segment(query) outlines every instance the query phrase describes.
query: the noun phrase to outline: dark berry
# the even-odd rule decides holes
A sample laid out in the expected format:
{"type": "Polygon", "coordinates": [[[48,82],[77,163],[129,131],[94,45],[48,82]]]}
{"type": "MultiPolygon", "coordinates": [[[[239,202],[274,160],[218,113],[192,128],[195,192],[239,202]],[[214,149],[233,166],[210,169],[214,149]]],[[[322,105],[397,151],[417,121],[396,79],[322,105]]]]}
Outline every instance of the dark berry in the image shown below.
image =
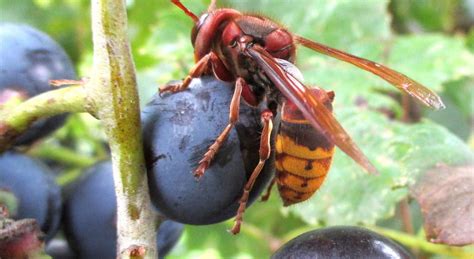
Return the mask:
{"type": "MultiPolygon", "coordinates": [[[[232,85],[209,77],[193,80],[188,90],[163,97],[156,96],[144,109],[142,113],[145,155],[147,162],[150,192],[152,201],[159,211],[169,218],[182,223],[199,225],[216,223],[235,216],[244,187],[259,159],[259,141],[262,128],[260,121],[260,110],[241,103],[239,120],[202,178],[198,180],[192,175],[208,148],[225,128],[229,119],[229,109],[233,91],[232,85]]],[[[257,198],[274,173],[274,157],[273,152],[250,193],[250,204],[257,198]]]]}
{"type": "Polygon", "coordinates": [[[280,259],[333,258],[349,259],[354,258],[401,259],[414,258],[403,247],[391,240],[379,234],[361,227],[347,226],[332,227],[314,230],[303,234],[293,239],[277,250],[271,259],[280,259]]]}
{"type": "MultiPolygon", "coordinates": [[[[116,240],[117,236],[116,231],[116,200],[113,179],[111,162],[102,162],[89,169],[79,181],[70,186],[68,191],[64,209],[64,227],[67,238],[71,247],[80,258],[116,258],[116,240]]],[[[180,238],[183,229],[183,225],[166,219],[160,226],[157,233],[157,244],[161,257],[167,254],[180,238]]]]}
{"type": "MultiPolygon", "coordinates": [[[[76,79],[74,68],[69,58],[61,47],[56,42],[43,32],[26,25],[21,25],[5,23],[0,25],[0,104],[8,101],[8,97],[12,95],[12,91],[15,91],[26,99],[52,89],[48,81],[54,79],[76,79]]],[[[23,145],[28,144],[50,133],[62,125],[66,115],[62,115],[46,119],[42,119],[34,123],[25,133],[18,137],[15,143],[18,145],[23,145]]]]}
{"type": "Polygon", "coordinates": [[[56,184],[52,172],[44,164],[39,161],[24,155],[12,152],[8,152],[0,155],[0,189],[10,191],[16,197],[17,205],[17,211],[10,211],[10,216],[15,219],[22,219],[31,218],[35,219],[43,232],[46,233],[46,240],[52,239],[58,228],[61,214],[61,199],[60,188],[56,184]]]}

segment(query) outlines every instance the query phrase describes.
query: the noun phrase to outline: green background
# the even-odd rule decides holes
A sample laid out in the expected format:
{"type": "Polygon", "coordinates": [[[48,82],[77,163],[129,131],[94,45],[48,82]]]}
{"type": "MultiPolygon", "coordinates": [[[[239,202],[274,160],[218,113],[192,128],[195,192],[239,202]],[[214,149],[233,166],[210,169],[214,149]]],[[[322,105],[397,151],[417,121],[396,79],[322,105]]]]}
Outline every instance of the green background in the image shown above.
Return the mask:
{"type": "MultiPolygon", "coordinates": [[[[271,0],[231,0],[218,2],[219,7],[231,7],[245,12],[262,14],[280,22],[294,33],[368,59],[383,63],[411,77],[439,93],[447,105],[447,110],[433,111],[420,107],[421,121],[414,123],[402,123],[403,110],[396,90],[379,78],[344,63],[301,48],[298,52],[297,65],[304,74],[306,83],[337,92],[334,107],[335,115],[368,157],[380,171],[380,176],[372,176],[365,173],[341,151],[337,151],[332,169],[320,191],[308,201],[288,208],[283,208],[276,189],[267,203],[256,203],[247,211],[241,234],[235,237],[226,232],[232,221],[209,226],[187,226],[184,235],[168,258],[266,258],[283,243],[308,230],[331,225],[364,225],[387,234],[424,255],[435,258],[458,255],[469,248],[458,250],[439,246],[435,249],[425,245],[419,206],[409,198],[412,218],[416,234],[404,234],[398,210],[399,202],[407,197],[409,189],[426,170],[440,164],[454,165],[470,163],[473,159],[474,47],[473,10],[472,1],[450,0],[343,0],[335,1],[319,0],[279,1],[271,0]]],[[[161,85],[171,80],[183,78],[193,65],[193,51],[190,39],[192,20],[166,0],[129,0],[128,5],[130,38],[137,71],[142,107],[161,85]]],[[[48,33],[64,47],[76,65],[79,75],[86,77],[90,72],[92,60],[89,1],[63,0],[8,1],[0,0],[0,21],[27,23],[48,33]]],[[[55,163],[58,172],[58,182],[63,185],[72,181],[86,167],[108,156],[99,123],[88,115],[73,115],[62,129],[28,152],[33,155],[55,163]]],[[[183,3],[196,14],[206,10],[208,1],[188,0],[183,3]]]]}

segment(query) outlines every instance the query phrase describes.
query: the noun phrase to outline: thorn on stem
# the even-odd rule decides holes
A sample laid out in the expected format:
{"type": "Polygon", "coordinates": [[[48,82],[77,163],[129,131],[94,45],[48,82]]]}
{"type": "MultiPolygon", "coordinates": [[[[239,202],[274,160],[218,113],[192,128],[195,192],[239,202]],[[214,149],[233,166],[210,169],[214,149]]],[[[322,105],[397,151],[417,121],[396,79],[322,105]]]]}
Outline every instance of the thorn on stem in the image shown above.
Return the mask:
{"type": "Polygon", "coordinates": [[[134,245],[126,249],[125,254],[129,256],[131,258],[144,258],[146,254],[146,248],[142,246],[140,246],[134,245]]]}
{"type": "Polygon", "coordinates": [[[62,79],[54,80],[49,80],[49,84],[52,86],[57,87],[69,85],[83,85],[88,82],[88,78],[82,78],[79,80],[62,79]]]}

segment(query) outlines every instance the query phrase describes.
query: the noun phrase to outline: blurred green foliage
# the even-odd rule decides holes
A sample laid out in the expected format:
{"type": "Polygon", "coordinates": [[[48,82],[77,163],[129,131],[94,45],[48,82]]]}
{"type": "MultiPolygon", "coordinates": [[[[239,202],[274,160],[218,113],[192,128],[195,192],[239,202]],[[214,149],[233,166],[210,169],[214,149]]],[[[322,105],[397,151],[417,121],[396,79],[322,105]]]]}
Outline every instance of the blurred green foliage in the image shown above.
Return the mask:
{"type": "MultiPolygon", "coordinates": [[[[380,171],[380,176],[367,175],[357,165],[341,152],[337,152],[332,170],[322,188],[311,200],[289,208],[283,208],[276,191],[268,202],[255,204],[246,213],[242,233],[234,238],[225,231],[231,226],[231,221],[210,226],[187,226],[183,240],[168,258],[266,258],[284,242],[308,229],[329,225],[357,224],[390,226],[394,231],[401,231],[400,217],[395,213],[399,202],[407,196],[410,186],[428,169],[438,164],[461,164],[473,161],[473,147],[467,144],[468,138],[472,139],[474,120],[474,30],[472,26],[474,19],[466,6],[470,1],[456,0],[367,0],[362,1],[344,0],[335,1],[313,0],[290,1],[286,0],[221,0],[217,5],[270,16],[283,24],[292,32],[351,53],[386,64],[404,73],[441,94],[449,108],[438,113],[421,108],[422,121],[418,123],[407,124],[400,121],[403,111],[395,89],[373,75],[341,62],[301,48],[298,53],[297,65],[302,71],[308,84],[336,91],[335,114],[361,148],[380,171]],[[390,111],[395,117],[387,117],[384,111],[390,111]]],[[[168,1],[128,0],[130,40],[137,69],[142,105],[156,92],[158,84],[183,77],[193,64],[193,50],[190,40],[191,20],[168,1]]],[[[77,66],[81,76],[90,75],[92,47],[90,25],[89,0],[28,0],[18,1],[0,0],[0,21],[28,23],[47,32],[64,46],[77,66]]],[[[51,145],[64,146],[95,161],[106,156],[107,151],[97,122],[88,116],[73,116],[66,126],[45,143],[51,145]]],[[[197,13],[206,11],[208,0],[182,0],[187,7],[197,13]]],[[[69,161],[67,169],[75,178],[78,169],[86,165],[69,161]]],[[[413,222],[420,222],[420,213],[414,213],[413,222]]],[[[51,159],[47,153],[38,151],[36,155],[51,159]]],[[[421,243],[425,242],[422,236],[412,236],[421,243]]],[[[427,249],[421,252],[428,254],[435,251],[427,249]]],[[[421,224],[416,224],[417,232],[421,224]]]]}
{"type": "Polygon", "coordinates": [[[422,32],[451,31],[456,24],[457,14],[459,10],[461,0],[398,0],[391,2],[390,7],[391,11],[394,13],[395,27],[398,30],[404,32],[414,32],[418,31],[422,32]]]}

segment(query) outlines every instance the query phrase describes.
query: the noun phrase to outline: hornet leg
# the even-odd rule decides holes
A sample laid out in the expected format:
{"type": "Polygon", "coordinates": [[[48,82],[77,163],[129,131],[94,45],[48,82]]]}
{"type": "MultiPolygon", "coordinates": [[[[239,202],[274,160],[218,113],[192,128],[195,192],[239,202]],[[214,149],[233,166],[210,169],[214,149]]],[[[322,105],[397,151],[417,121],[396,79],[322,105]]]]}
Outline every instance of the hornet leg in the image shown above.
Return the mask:
{"type": "Polygon", "coordinates": [[[244,188],[243,194],[240,199],[239,204],[240,202],[236,217],[234,225],[230,231],[234,235],[239,233],[241,224],[243,220],[243,215],[245,211],[249,196],[249,193],[253,186],[262,169],[265,164],[266,160],[270,157],[271,150],[270,139],[273,126],[272,120],[273,116],[272,112],[268,110],[261,113],[261,119],[264,126],[263,129],[260,141],[260,147],[259,152],[260,160],[246,184],[244,188]]]}
{"type": "Polygon", "coordinates": [[[211,162],[215,155],[218,151],[229,135],[231,130],[239,119],[240,103],[240,99],[242,92],[243,86],[246,84],[244,78],[238,78],[236,82],[234,92],[230,106],[229,119],[229,123],[204,155],[204,157],[200,160],[197,168],[194,173],[194,176],[198,179],[203,176],[205,171],[209,167],[211,162]]]}
{"type": "Polygon", "coordinates": [[[159,91],[160,95],[161,95],[165,93],[169,93],[173,94],[174,93],[186,90],[189,86],[193,78],[197,78],[201,76],[208,68],[210,63],[211,63],[213,58],[217,57],[215,53],[214,52],[210,52],[210,53],[201,58],[193,67],[190,71],[189,73],[181,83],[173,84],[168,84],[159,88],[159,91]]]}
{"type": "Polygon", "coordinates": [[[271,181],[267,188],[266,193],[261,197],[261,201],[264,202],[268,200],[271,194],[272,187],[273,187],[276,181],[276,176],[274,176],[271,181]]]}

